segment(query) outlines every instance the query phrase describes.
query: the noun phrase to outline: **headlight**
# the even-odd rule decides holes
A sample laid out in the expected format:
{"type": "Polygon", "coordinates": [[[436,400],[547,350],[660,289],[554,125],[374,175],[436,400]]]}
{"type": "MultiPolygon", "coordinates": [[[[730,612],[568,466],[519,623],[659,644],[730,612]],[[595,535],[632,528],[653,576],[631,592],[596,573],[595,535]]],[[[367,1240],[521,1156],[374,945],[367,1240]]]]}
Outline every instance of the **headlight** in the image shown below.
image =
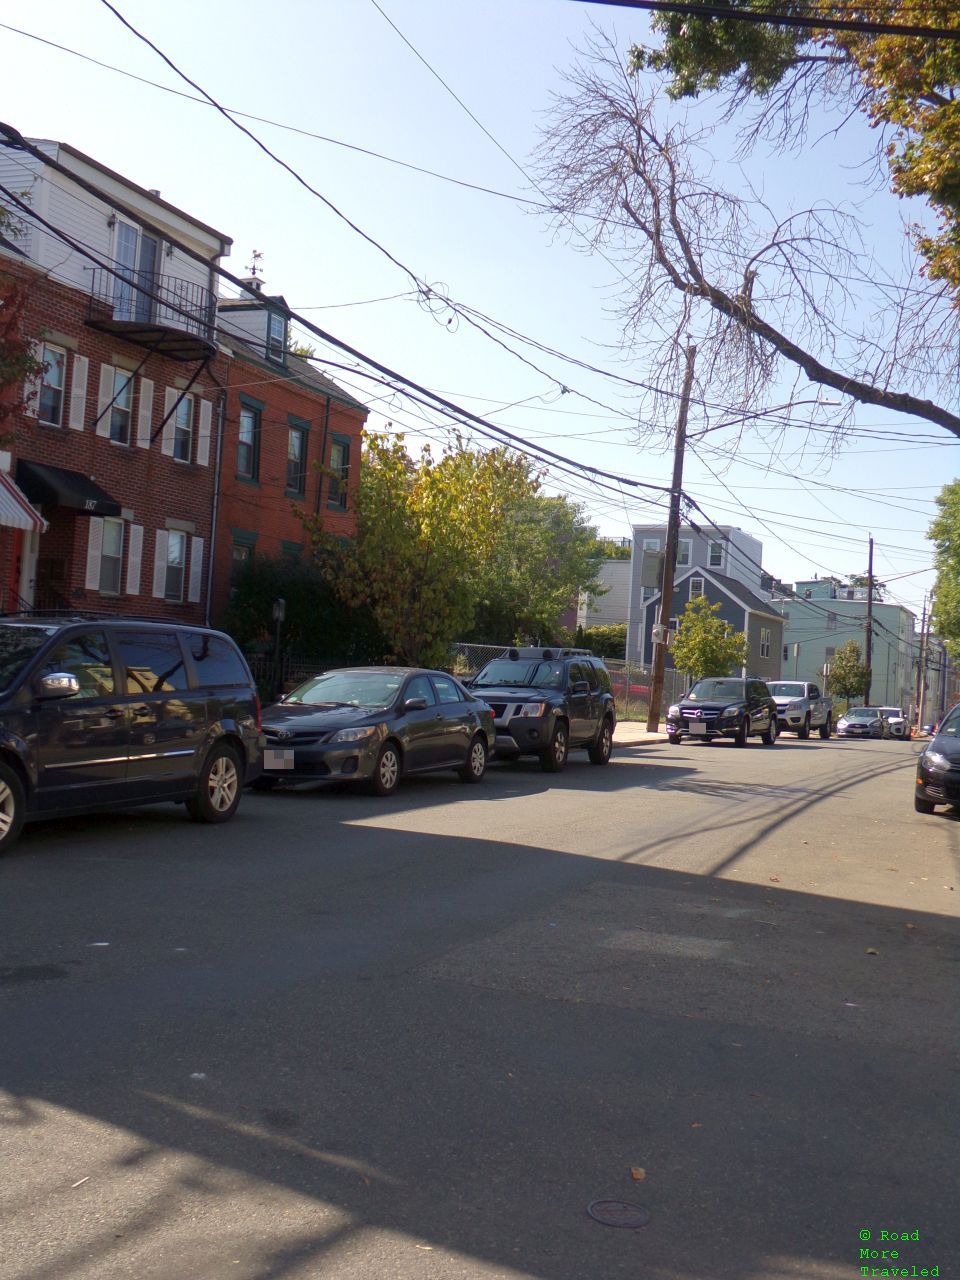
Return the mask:
{"type": "Polygon", "coordinates": [[[739,709],[735,707],[728,707],[722,711],[720,718],[725,720],[735,718],[739,715],[739,709]]]}
{"type": "Polygon", "coordinates": [[[528,703],[523,706],[520,712],[521,717],[539,718],[543,717],[546,711],[546,704],[542,702],[536,703],[528,703]]]}
{"type": "Polygon", "coordinates": [[[928,751],[923,753],[920,759],[921,764],[930,769],[937,770],[948,770],[950,767],[950,760],[940,752],[928,751]]]}
{"type": "Polygon", "coordinates": [[[356,742],[361,741],[375,734],[376,730],[376,726],[363,726],[365,727],[347,728],[339,731],[330,739],[331,743],[339,743],[356,742]]]}
{"type": "Polygon", "coordinates": [[[844,718],[842,717],[838,720],[837,725],[838,729],[841,728],[846,728],[849,722],[844,718]]]}
{"type": "Polygon", "coordinates": [[[797,710],[801,709],[803,705],[802,700],[794,700],[788,703],[787,710],[797,710]]]}
{"type": "Polygon", "coordinates": [[[671,719],[679,718],[680,714],[679,705],[672,705],[668,707],[667,714],[667,718],[673,718],[671,719]]]}

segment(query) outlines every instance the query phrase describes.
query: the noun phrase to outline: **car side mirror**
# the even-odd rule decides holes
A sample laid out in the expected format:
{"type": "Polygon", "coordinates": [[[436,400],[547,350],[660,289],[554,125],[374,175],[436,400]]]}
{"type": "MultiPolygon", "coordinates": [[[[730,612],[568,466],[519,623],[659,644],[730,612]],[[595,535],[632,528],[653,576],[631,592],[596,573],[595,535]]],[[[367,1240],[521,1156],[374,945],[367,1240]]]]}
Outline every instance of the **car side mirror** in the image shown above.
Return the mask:
{"type": "Polygon", "coordinates": [[[589,682],[585,680],[581,680],[573,683],[571,692],[575,694],[583,694],[589,692],[589,682]]]}
{"type": "Polygon", "coordinates": [[[427,708],[428,704],[426,697],[422,696],[416,696],[405,699],[403,709],[406,711],[422,710],[427,708]]]}
{"type": "Polygon", "coordinates": [[[80,691],[80,682],[74,674],[61,672],[48,674],[41,677],[38,696],[44,699],[62,698],[77,695],[80,691]]]}

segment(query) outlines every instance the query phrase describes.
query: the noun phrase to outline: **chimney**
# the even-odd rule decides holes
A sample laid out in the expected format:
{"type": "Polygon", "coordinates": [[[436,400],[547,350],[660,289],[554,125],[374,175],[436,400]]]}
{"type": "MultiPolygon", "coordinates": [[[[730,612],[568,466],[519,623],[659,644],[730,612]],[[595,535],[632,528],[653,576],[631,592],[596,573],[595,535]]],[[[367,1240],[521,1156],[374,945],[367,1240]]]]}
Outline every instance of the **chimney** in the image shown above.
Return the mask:
{"type": "Polygon", "coordinates": [[[148,189],[148,194],[153,197],[159,199],[161,194],[159,189],[148,189]]]}

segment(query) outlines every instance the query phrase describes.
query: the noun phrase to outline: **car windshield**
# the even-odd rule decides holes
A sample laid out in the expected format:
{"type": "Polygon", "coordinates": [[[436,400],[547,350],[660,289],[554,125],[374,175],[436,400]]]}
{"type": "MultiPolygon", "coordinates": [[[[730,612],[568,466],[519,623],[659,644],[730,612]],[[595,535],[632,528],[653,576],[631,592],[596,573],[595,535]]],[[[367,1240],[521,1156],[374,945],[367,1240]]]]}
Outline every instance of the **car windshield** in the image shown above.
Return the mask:
{"type": "Polygon", "coordinates": [[[388,705],[394,700],[406,676],[401,672],[381,671],[342,670],[327,673],[310,679],[285,696],[284,700],[286,704],[349,706],[378,708],[388,705]]]}
{"type": "Polygon", "coordinates": [[[877,719],[879,714],[876,709],[870,708],[852,708],[847,711],[844,718],[848,719],[867,720],[873,720],[877,719]]]}
{"type": "Polygon", "coordinates": [[[960,704],[951,710],[941,722],[937,731],[937,736],[943,735],[960,737],[960,704]]]}
{"type": "Polygon", "coordinates": [[[805,695],[805,687],[803,683],[797,682],[781,682],[769,682],[768,686],[771,696],[778,697],[803,698],[805,695]]]}
{"type": "Polygon", "coordinates": [[[554,661],[497,659],[490,662],[472,682],[472,687],[477,688],[503,686],[559,689],[563,687],[563,663],[554,661]]]}
{"type": "Polygon", "coordinates": [[[737,679],[711,678],[698,681],[686,696],[692,701],[723,699],[727,698],[735,699],[744,697],[744,682],[737,679]]]}
{"type": "Polygon", "coordinates": [[[896,708],[880,708],[880,713],[886,720],[899,719],[903,719],[903,714],[901,710],[896,708]]]}
{"type": "Polygon", "coordinates": [[[15,680],[39,648],[57,631],[56,627],[32,625],[6,624],[0,626],[0,690],[6,690],[15,680]]]}

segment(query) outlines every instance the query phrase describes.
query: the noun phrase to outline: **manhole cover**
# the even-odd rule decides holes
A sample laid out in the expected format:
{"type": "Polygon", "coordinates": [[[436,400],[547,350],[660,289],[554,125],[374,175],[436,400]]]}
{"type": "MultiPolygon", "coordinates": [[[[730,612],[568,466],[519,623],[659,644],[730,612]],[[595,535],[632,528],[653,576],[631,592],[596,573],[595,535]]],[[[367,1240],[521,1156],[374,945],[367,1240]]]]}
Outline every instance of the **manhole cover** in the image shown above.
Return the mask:
{"type": "Polygon", "coordinates": [[[650,1212],[638,1205],[616,1200],[598,1200],[591,1203],[587,1209],[588,1215],[599,1223],[613,1227],[636,1229],[645,1226],[650,1220],[650,1212]]]}

